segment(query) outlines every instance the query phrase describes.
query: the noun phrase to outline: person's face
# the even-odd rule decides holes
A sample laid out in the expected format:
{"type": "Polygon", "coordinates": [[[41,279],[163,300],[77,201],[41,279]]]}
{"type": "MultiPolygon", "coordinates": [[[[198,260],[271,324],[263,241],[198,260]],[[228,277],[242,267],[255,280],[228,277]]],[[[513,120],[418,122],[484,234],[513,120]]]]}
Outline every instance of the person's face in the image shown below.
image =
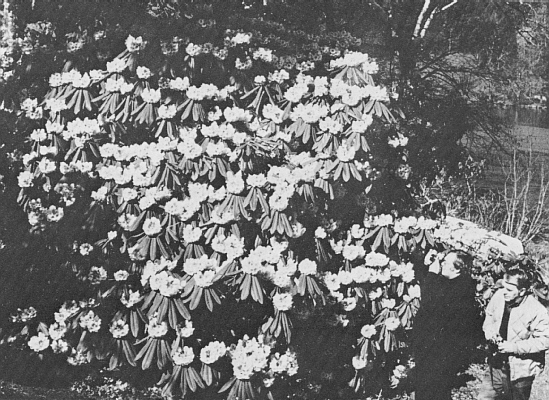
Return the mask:
{"type": "Polygon", "coordinates": [[[454,266],[457,257],[457,253],[448,253],[441,262],[441,275],[447,278],[450,278],[455,276],[457,272],[458,272],[454,266]]]}
{"type": "Polygon", "coordinates": [[[518,282],[518,278],[515,276],[511,276],[505,275],[502,283],[504,292],[504,298],[506,302],[510,302],[515,300],[518,298],[523,296],[525,292],[525,289],[519,289],[518,282]]]}

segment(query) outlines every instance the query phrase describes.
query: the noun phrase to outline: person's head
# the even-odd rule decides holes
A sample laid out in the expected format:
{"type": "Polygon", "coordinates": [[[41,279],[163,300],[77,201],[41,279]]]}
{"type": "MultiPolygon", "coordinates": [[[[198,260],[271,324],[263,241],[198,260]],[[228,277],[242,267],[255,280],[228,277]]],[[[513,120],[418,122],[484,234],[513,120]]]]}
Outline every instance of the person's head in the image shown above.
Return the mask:
{"type": "Polygon", "coordinates": [[[459,276],[469,268],[472,261],[471,256],[466,253],[462,251],[449,251],[446,255],[441,262],[441,275],[447,278],[451,279],[455,278],[459,276]]]}
{"type": "Polygon", "coordinates": [[[504,278],[502,282],[504,293],[505,301],[510,302],[519,300],[526,295],[528,291],[532,285],[532,279],[526,271],[518,267],[513,267],[505,272],[504,278]]]}

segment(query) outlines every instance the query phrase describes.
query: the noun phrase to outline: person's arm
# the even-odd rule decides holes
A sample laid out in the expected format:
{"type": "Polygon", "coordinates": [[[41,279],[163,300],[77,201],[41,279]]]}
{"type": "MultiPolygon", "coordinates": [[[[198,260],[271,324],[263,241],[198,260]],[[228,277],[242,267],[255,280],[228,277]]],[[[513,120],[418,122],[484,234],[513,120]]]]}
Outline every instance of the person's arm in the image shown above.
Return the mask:
{"type": "Polygon", "coordinates": [[[546,309],[540,307],[530,325],[531,334],[529,338],[511,343],[511,352],[519,355],[524,354],[537,353],[549,349],[549,315],[546,309]]]}
{"type": "Polygon", "coordinates": [[[495,302],[496,294],[490,300],[485,311],[485,317],[484,322],[482,327],[484,332],[485,338],[488,340],[492,340],[498,336],[499,332],[497,332],[495,327],[493,326],[493,322],[495,310],[495,302]]]}

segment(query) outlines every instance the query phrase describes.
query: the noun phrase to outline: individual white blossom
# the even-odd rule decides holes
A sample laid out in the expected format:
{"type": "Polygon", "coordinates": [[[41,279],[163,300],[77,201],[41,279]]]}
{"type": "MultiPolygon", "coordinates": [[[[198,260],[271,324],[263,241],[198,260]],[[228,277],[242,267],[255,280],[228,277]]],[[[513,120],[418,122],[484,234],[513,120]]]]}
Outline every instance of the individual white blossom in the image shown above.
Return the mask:
{"type": "Polygon", "coordinates": [[[356,151],[354,147],[348,146],[346,142],[344,142],[338,147],[336,151],[337,157],[341,162],[348,162],[354,160],[356,153],[356,151]]]}
{"type": "Polygon", "coordinates": [[[142,66],[138,66],[136,69],[136,74],[139,79],[141,79],[145,80],[151,77],[152,75],[150,69],[146,67],[142,66]]]}
{"type": "Polygon", "coordinates": [[[47,335],[42,332],[39,332],[37,336],[35,336],[31,337],[28,343],[28,345],[32,350],[36,352],[40,352],[46,349],[50,346],[50,340],[47,335]]]}
{"type": "Polygon", "coordinates": [[[132,35],[129,35],[125,41],[125,43],[127,51],[131,53],[140,51],[144,49],[146,43],[141,36],[137,37],[133,37],[132,35]]]}
{"type": "Polygon", "coordinates": [[[273,300],[273,305],[277,310],[282,311],[287,311],[291,309],[293,304],[293,296],[289,293],[278,293],[273,296],[272,302],[273,300]]]}
{"type": "Polygon", "coordinates": [[[417,299],[421,298],[421,293],[420,286],[418,285],[412,285],[408,287],[408,296],[411,298],[409,299],[419,298],[417,299]]]}
{"type": "Polygon", "coordinates": [[[244,189],[245,185],[244,181],[242,177],[242,171],[238,171],[235,175],[232,171],[227,171],[226,182],[227,192],[233,194],[237,195],[241,193],[244,189]]]}
{"type": "Polygon", "coordinates": [[[298,365],[297,360],[296,353],[289,350],[287,350],[284,354],[276,353],[271,357],[269,364],[269,368],[273,373],[278,374],[285,373],[289,376],[295,375],[298,371],[298,365]]]}
{"type": "MultiPolygon", "coordinates": [[[[72,84],[75,88],[79,88],[83,89],[89,87],[91,83],[91,79],[88,73],[81,74],[77,73],[77,75],[73,76],[72,79],[72,84]]],[[[51,112],[56,112],[53,108],[51,112]]],[[[62,109],[57,109],[58,112],[62,109]]]]}
{"type": "Polygon", "coordinates": [[[79,323],[81,327],[90,331],[91,332],[98,332],[101,326],[101,321],[100,317],[95,314],[94,311],[91,310],[86,313],[82,314],[80,317],[79,323]]]}
{"type": "Polygon", "coordinates": [[[400,325],[400,320],[396,317],[390,317],[385,320],[385,324],[386,328],[390,331],[393,331],[397,329],[400,325]]]}
{"type": "Polygon", "coordinates": [[[389,258],[385,255],[381,253],[371,252],[366,255],[365,260],[366,265],[374,267],[382,267],[388,265],[389,261],[389,258]]]}
{"type": "Polygon", "coordinates": [[[303,104],[299,103],[293,110],[290,114],[290,118],[294,121],[296,121],[300,118],[307,123],[312,124],[317,122],[328,115],[328,108],[325,106],[312,103],[307,104],[303,104]]]}
{"type": "Polygon", "coordinates": [[[275,82],[280,84],[287,80],[289,80],[290,76],[288,72],[286,70],[282,69],[273,72],[268,74],[268,80],[272,82],[275,82]]]}
{"type": "Polygon", "coordinates": [[[109,62],[107,62],[106,66],[108,74],[109,73],[120,73],[126,68],[126,64],[124,60],[117,58],[115,58],[115,59],[109,62]]]}
{"type": "Polygon", "coordinates": [[[351,274],[352,280],[356,283],[360,284],[366,282],[370,280],[373,274],[373,270],[371,268],[367,268],[363,266],[358,266],[353,268],[352,267],[351,274]]]}
{"type": "Polygon", "coordinates": [[[47,209],[46,216],[47,221],[52,222],[56,222],[60,221],[63,217],[64,215],[64,211],[62,207],[57,207],[53,205],[52,205],[47,209]]]}
{"type": "Polygon", "coordinates": [[[222,342],[216,341],[212,341],[208,345],[201,349],[200,354],[200,361],[206,364],[212,364],[218,360],[222,357],[227,353],[227,349],[226,345],[222,342]]]}
{"type": "Polygon", "coordinates": [[[361,328],[361,334],[364,338],[369,339],[375,335],[377,331],[375,325],[367,325],[369,324],[365,325],[361,328]]]}
{"type": "Polygon", "coordinates": [[[367,54],[359,52],[349,51],[343,56],[337,59],[330,61],[330,68],[353,67],[358,67],[364,72],[368,74],[375,74],[378,70],[378,66],[367,54]]]}
{"type": "Polygon", "coordinates": [[[118,270],[118,271],[114,273],[114,277],[115,281],[125,281],[128,279],[129,275],[129,274],[127,271],[123,270],[118,270]]]}
{"type": "Polygon", "coordinates": [[[57,322],[49,326],[48,332],[50,339],[54,341],[57,340],[61,339],[65,334],[67,332],[67,328],[65,324],[57,322]]]}
{"type": "Polygon", "coordinates": [[[156,103],[160,101],[161,97],[161,93],[160,89],[149,89],[145,88],[141,93],[141,97],[145,103],[156,103]]]}
{"type": "Polygon", "coordinates": [[[315,275],[317,272],[317,265],[315,261],[308,259],[304,259],[302,260],[301,260],[298,266],[298,269],[301,274],[306,275],[315,275]]]}
{"type": "MultiPolygon", "coordinates": [[[[45,108],[46,110],[50,110],[50,112],[55,114],[59,113],[59,112],[67,109],[68,107],[64,99],[59,99],[54,98],[50,99],[47,99],[45,103],[45,108]]],[[[51,127],[51,121],[47,121],[50,122],[50,129],[51,127]]],[[[31,138],[32,140],[32,136],[31,134],[31,138]]]]}
{"type": "Polygon", "coordinates": [[[210,286],[213,284],[216,274],[216,272],[212,270],[206,270],[198,273],[193,276],[196,285],[199,287],[205,288],[210,286]]]}
{"type": "Polygon", "coordinates": [[[79,251],[82,256],[86,256],[90,254],[93,249],[93,247],[91,244],[87,243],[80,244],[79,251]]]}
{"type": "Polygon", "coordinates": [[[160,292],[160,294],[166,297],[172,297],[178,295],[183,289],[186,283],[187,282],[171,274],[166,271],[161,271],[149,277],[149,281],[151,289],[160,292]]]}
{"type": "Polygon", "coordinates": [[[355,309],[357,304],[357,300],[356,297],[345,297],[341,302],[343,306],[343,309],[347,312],[349,312],[355,309]]]}
{"type": "Polygon", "coordinates": [[[170,89],[180,91],[184,91],[188,89],[190,85],[189,79],[188,77],[180,78],[182,77],[177,77],[177,78],[170,80],[168,85],[170,89]]]}
{"type": "Polygon", "coordinates": [[[385,309],[392,309],[395,307],[396,303],[395,299],[391,299],[385,298],[381,300],[381,307],[385,309]]]}
{"type": "Polygon", "coordinates": [[[18,179],[18,186],[22,188],[31,187],[34,178],[34,174],[32,172],[28,171],[23,171],[19,174],[18,179]]]}
{"type": "Polygon", "coordinates": [[[60,354],[67,353],[69,349],[69,345],[66,341],[62,339],[57,339],[59,340],[52,340],[51,345],[52,351],[56,354],[60,354]]]}
{"type": "Polygon", "coordinates": [[[189,365],[193,361],[195,357],[193,349],[187,346],[182,347],[184,348],[178,348],[174,351],[172,352],[171,356],[173,361],[175,365],[179,365],[184,366],[189,365]]]}
{"type": "Polygon", "coordinates": [[[358,370],[365,368],[367,364],[367,359],[359,356],[358,355],[353,357],[352,362],[353,368],[354,368],[358,370]]]}
{"type": "Polygon", "coordinates": [[[340,270],[338,273],[338,277],[340,284],[344,285],[348,285],[352,283],[353,281],[352,273],[350,271],[340,270]]]}
{"type": "Polygon", "coordinates": [[[236,122],[241,121],[246,122],[250,122],[252,118],[252,114],[247,110],[237,107],[228,107],[223,110],[223,114],[227,122],[236,122]]]}
{"type": "Polygon", "coordinates": [[[364,247],[360,245],[344,245],[343,247],[342,254],[345,259],[349,261],[353,261],[357,259],[358,258],[362,258],[364,257],[366,252],[365,251],[364,247]]]}
{"type": "Polygon", "coordinates": [[[161,119],[165,119],[165,120],[174,118],[177,112],[177,107],[174,103],[169,105],[161,105],[158,109],[158,117],[161,119]]]}
{"type": "Polygon", "coordinates": [[[372,301],[377,299],[381,297],[383,293],[381,288],[379,287],[377,287],[377,288],[369,292],[368,297],[372,301]]]}
{"type": "Polygon", "coordinates": [[[179,327],[178,331],[180,336],[184,338],[187,338],[193,335],[195,329],[191,320],[185,320],[184,326],[179,327]]]}
{"type": "Polygon", "coordinates": [[[322,227],[317,227],[315,231],[315,238],[320,239],[325,239],[327,236],[326,230],[322,227]]]}
{"type": "Polygon", "coordinates": [[[253,59],[257,60],[261,60],[264,61],[268,63],[272,62],[273,58],[273,54],[272,50],[260,47],[255,51],[253,53],[253,59]]]}
{"type": "Polygon", "coordinates": [[[148,236],[154,236],[161,232],[162,231],[162,227],[161,223],[159,219],[155,217],[151,217],[151,218],[146,219],[144,223],[143,224],[143,232],[148,236]]]}
{"type": "Polygon", "coordinates": [[[187,225],[183,228],[183,232],[182,237],[185,242],[189,244],[198,242],[202,236],[202,229],[198,227],[194,227],[191,225],[187,225]]]}
{"type": "Polygon", "coordinates": [[[113,322],[110,327],[109,330],[114,338],[119,339],[124,337],[128,335],[129,331],[129,326],[124,320],[120,319],[113,322]]]}
{"type": "Polygon", "coordinates": [[[139,291],[137,290],[135,291],[129,290],[128,295],[123,295],[120,299],[121,303],[127,308],[131,308],[132,307],[140,301],[141,301],[142,297],[139,291]]]}
{"type": "Polygon", "coordinates": [[[148,323],[147,326],[147,331],[150,336],[154,338],[158,338],[164,336],[168,331],[168,326],[166,322],[164,321],[157,321],[157,316],[155,315],[150,318],[148,323]]]}

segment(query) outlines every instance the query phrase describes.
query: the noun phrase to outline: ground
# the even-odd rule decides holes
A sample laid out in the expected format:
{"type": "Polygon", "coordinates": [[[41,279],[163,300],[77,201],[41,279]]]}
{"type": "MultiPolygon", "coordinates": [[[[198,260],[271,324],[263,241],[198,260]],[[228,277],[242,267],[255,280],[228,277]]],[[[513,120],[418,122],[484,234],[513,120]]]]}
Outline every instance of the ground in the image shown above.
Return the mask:
{"type": "MultiPolygon", "coordinates": [[[[0,381],[0,399],[11,400],[94,400],[105,399],[108,397],[101,397],[79,394],[69,389],[48,389],[22,386],[3,381],[0,381]]],[[[487,370],[487,366],[483,364],[472,364],[466,374],[466,381],[462,387],[454,390],[453,395],[453,400],[477,400],[482,378],[487,370]]],[[[549,367],[535,380],[535,382],[530,400],[545,400],[549,399],[549,367]]],[[[137,400],[141,397],[124,397],[124,399],[133,400],[137,400]]],[[[549,365],[549,353],[546,361],[549,365]]],[[[399,398],[403,400],[409,399],[409,397],[399,398]]],[[[113,399],[113,397],[108,398],[113,399]]]]}

